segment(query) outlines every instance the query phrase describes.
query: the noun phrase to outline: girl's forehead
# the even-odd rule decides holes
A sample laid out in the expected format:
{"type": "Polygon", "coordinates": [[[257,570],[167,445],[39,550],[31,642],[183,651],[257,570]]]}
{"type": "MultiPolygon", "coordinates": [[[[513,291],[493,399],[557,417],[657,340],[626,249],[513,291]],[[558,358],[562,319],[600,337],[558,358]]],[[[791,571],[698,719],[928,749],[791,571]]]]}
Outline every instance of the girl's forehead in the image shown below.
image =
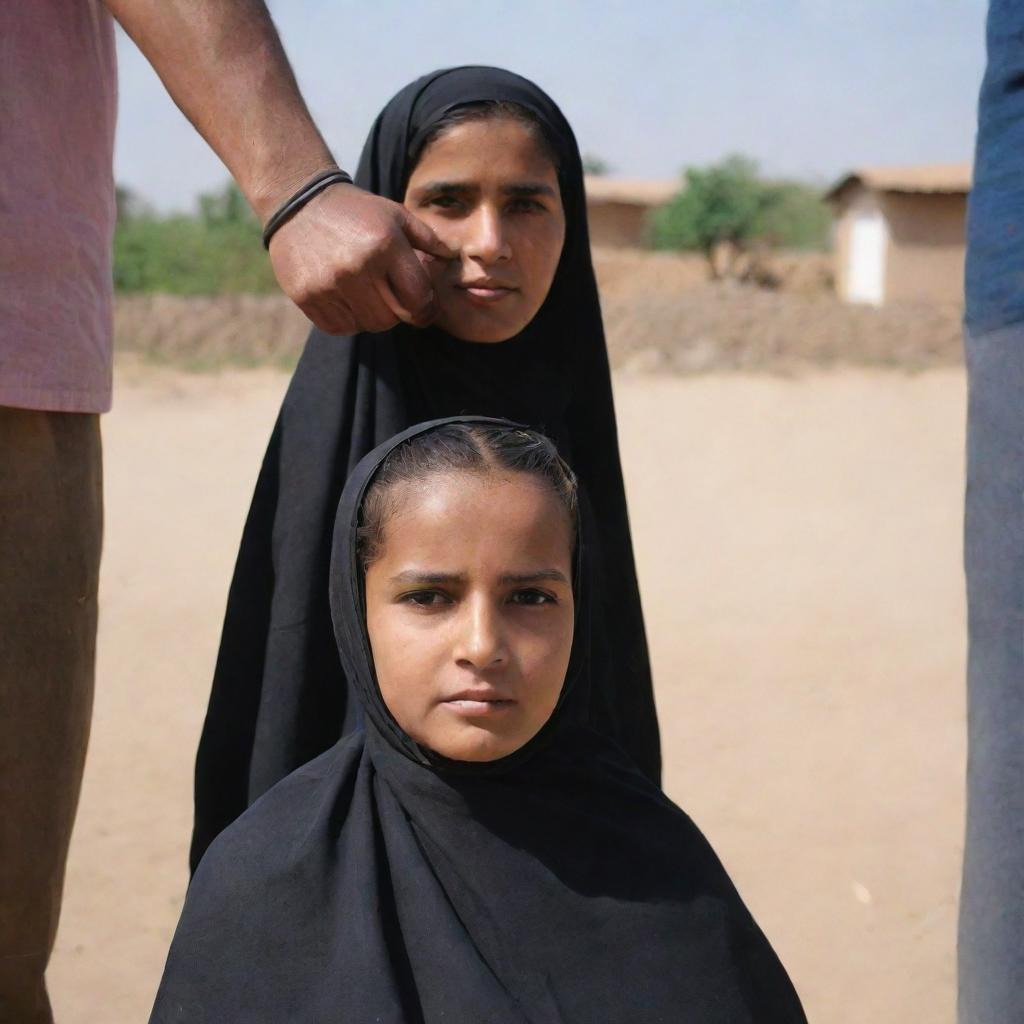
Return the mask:
{"type": "Polygon", "coordinates": [[[444,521],[455,517],[464,526],[472,526],[472,520],[460,518],[472,510],[479,515],[498,518],[507,517],[514,512],[526,512],[543,516],[560,503],[547,482],[531,473],[511,471],[488,467],[484,469],[440,469],[432,471],[417,479],[402,481],[395,485],[392,502],[394,510],[424,522],[444,521]]]}
{"type": "Polygon", "coordinates": [[[550,486],[544,481],[526,473],[438,471],[424,478],[397,484],[391,499],[390,514],[384,526],[384,549],[398,559],[419,552],[433,557],[447,554],[468,557],[483,553],[511,552],[518,548],[554,553],[570,547],[568,513],[550,486]]]}

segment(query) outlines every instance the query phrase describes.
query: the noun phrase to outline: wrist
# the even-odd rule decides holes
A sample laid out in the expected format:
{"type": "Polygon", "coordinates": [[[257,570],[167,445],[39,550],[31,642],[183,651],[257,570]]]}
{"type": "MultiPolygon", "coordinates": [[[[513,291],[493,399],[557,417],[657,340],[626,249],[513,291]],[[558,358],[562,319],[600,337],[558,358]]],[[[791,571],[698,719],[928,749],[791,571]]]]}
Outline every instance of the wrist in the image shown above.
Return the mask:
{"type": "Polygon", "coordinates": [[[278,162],[272,171],[257,177],[247,186],[240,183],[259,221],[265,225],[272,215],[307,182],[319,174],[341,169],[327,147],[323,149],[298,159],[290,159],[286,168],[278,162]]]}
{"type": "Polygon", "coordinates": [[[319,173],[306,182],[275,211],[266,222],[262,237],[264,248],[269,250],[271,238],[281,226],[321,192],[335,184],[353,184],[352,178],[345,172],[337,169],[319,173]]]}

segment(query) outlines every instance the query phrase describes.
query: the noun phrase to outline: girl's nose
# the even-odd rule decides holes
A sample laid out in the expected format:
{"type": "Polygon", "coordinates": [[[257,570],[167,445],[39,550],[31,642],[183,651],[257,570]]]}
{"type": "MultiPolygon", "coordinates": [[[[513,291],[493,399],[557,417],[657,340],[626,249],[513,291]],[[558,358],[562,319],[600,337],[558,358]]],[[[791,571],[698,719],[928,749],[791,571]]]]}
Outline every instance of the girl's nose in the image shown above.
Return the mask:
{"type": "Polygon", "coordinates": [[[502,665],[509,659],[500,611],[489,598],[467,600],[459,623],[454,652],[455,661],[462,666],[482,670],[502,665]]]}

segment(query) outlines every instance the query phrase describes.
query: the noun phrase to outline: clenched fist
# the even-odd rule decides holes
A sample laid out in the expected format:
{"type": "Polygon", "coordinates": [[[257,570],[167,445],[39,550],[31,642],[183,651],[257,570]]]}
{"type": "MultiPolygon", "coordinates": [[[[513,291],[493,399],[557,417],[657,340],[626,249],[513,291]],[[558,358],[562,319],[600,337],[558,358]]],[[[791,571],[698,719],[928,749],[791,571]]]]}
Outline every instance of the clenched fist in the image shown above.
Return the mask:
{"type": "Polygon", "coordinates": [[[348,184],[334,184],[315,197],[279,228],[271,239],[269,251],[274,272],[282,289],[318,328],[335,335],[388,330],[400,321],[419,326],[429,325],[437,311],[431,282],[416,252],[445,260],[457,256],[431,230],[401,205],[348,184]]]}

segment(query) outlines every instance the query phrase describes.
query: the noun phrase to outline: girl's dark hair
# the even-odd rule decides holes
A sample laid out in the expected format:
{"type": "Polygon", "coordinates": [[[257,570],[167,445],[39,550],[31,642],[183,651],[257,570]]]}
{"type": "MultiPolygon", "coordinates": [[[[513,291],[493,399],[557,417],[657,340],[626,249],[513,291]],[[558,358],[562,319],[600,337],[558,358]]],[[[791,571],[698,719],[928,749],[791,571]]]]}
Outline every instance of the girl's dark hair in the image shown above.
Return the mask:
{"type": "Polygon", "coordinates": [[[486,100],[459,106],[448,112],[429,128],[425,134],[413,138],[407,157],[407,165],[410,175],[427,147],[452,128],[467,123],[502,118],[519,122],[530,130],[558,172],[562,169],[559,145],[556,137],[542,119],[533,111],[524,105],[509,100],[486,100]]]}
{"type": "Polygon", "coordinates": [[[362,501],[357,536],[357,555],[364,573],[382,550],[386,524],[396,509],[395,490],[399,484],[423,480],[435,473],[454,472],[491,473],[525,473],[539,479],[549,486],[565,509],[575,543],[577,516],[577,483],[575,475],[559,455],[554,445],[546,436],[533,430],[495,425],[454,423],[417,435],[391,451],[381,464],[362,501]]]}

